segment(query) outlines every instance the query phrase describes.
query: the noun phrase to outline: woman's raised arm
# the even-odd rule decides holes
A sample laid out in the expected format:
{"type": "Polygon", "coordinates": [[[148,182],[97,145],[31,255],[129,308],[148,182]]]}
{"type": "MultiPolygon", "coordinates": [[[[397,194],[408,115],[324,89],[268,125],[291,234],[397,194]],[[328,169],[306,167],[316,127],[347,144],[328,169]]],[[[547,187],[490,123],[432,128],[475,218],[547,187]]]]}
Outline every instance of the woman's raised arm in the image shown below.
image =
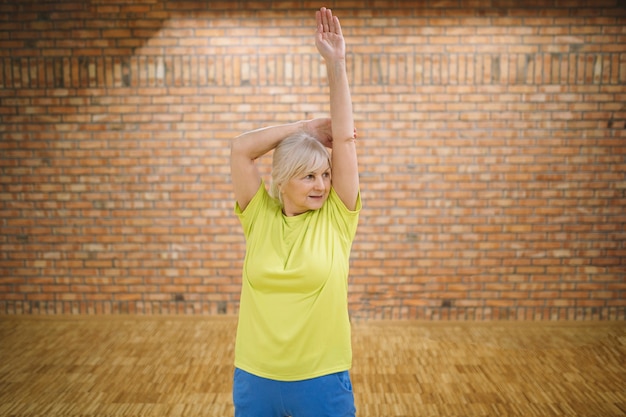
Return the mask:
{"type": "Polygon", "coordinates": [[[235,195],[235,199],[241,210],[245,209],[258,190],[261,182],[261,176],[257,168],[255,160],[273,149],[284,139],[302,129],[305,122],[295,122],[292,123],[262,128],[250,131],[242,134],[238,136],[231,141],[231,152],[230,156],[231,170],[231,178],[235,195]]]}
{"type": "Polygon", "coordinates": [[[331,120],[327,118],[318,118],[262,128],[246,132],[234,138],[231,143],[230,161],[231,165],[231,178],[234,190],[235,198],[241,210],[245,209],[258,190],[261,182],[261,176],[256,165],[256,160],[276,147],[281,141],[294,134],[303,131],[315,138],[327,147],[331,147],[331,120]]]}
{"type": "Polygon", "coordinates": [[[358,163],[357,159],[355,133],[352,104],[347,74],[345,51],[345,43],[338,17],[332,15],[331,9],[322,8],[316,12],[317,30],[315,40],[316,46],[326,63],[330,92],[330,109],[332,124],[332,183],[336,192],[348,209],[355,210],[359,188],[358,163]]]}

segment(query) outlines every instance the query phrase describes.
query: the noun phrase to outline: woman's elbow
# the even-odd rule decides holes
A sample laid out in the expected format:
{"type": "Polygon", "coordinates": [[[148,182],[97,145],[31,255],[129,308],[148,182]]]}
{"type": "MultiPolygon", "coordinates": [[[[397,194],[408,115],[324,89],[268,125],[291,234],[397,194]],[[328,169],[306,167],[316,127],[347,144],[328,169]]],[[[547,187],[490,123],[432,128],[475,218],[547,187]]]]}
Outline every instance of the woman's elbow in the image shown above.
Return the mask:
{"type": "Polygon", "coordinates": [[[244,147],[240,137],[239,136],[234,138],[230,141],[230,152],[231,158],[236,158],[245,155],[245,147],[244,147]]]}

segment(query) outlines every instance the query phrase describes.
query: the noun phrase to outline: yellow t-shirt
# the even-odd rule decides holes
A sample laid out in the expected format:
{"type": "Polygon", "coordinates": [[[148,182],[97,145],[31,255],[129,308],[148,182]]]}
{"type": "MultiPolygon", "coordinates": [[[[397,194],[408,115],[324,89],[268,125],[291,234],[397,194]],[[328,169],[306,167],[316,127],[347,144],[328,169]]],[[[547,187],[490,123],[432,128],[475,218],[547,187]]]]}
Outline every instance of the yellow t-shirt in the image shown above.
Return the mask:
{"type": "Polygon", "coordinates": [[[360,195],[355,212],[348,210],[333,189],[322,208],[291,217],[284,216],[278,203],[270,197],[263,183],[243,213],[237,205],[235,211],[242,223],[247,247],[243,270],[241,297],[235,352],[235,366],[255,375],[281,381],[303,380],[350,369],[352,360],[351,339],[347,300],[350,249],[356,232],[361,203],[360,195]]]}

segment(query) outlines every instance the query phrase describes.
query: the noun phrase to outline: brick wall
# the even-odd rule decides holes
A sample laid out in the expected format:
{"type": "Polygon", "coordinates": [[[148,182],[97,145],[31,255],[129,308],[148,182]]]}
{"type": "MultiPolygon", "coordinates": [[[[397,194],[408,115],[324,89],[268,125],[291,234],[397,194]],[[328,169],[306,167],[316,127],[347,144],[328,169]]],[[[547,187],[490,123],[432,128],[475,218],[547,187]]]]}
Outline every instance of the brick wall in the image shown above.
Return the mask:
{"type": "MultiPolygon", "coordinates": [[[[625,319],[626,297],[626,7],[618,0],[534,0],[380,1],[328,3],[341,18],[349,49],[349,68],[358,132],[364,207],[352,258],[350,306],[354,319],[376,318],[554,320],[625,319]]],[[[256,127],[328,114],[325,72],[312,42],[315,2],[119,0],[40,2],[32,0],[0,2],[0,314],[232,314],[237,312],[244,241],[233,207],[228,168],[229,140],[237,134],[256,127]]],[[[269,158],[262,160],[263,174],[269,173],[269,158]]]]}

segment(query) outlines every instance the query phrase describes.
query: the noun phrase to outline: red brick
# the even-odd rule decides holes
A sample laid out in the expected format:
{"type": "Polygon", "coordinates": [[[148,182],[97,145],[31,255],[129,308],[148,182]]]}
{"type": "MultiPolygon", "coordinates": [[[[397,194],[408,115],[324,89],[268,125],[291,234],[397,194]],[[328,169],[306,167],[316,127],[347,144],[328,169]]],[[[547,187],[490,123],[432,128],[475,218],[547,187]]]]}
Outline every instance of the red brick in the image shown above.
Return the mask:
{"type": "MultiPolygon", "coordinates": [[[[624,219],[623,118],[620,106],[626,96],[625,46],[612,3],[597,5],[606,17],[577,13],[576,0],[561,8],[550,8],[537,1],[518,9],[506,1],[476,9],[472,3],[441,2],[416,8],[387,2],[373,21],[355,2],[344,21],[359,142],[364,208],[352,255],[350,309],[358,317],[509,319],[536,320],[625,317],[619,270],[625,253],[618,230],[624,219]],[[441,308],[442,299],[454,300],[454,307],[441,308]]],[[[216,302],[226,303],[226,312],[236,312],[245,243],[233,208],[228,169],[228,140],[241,132],[262,125],[328,114],[325,74],[305,26],[308,14],[295,3],[278,3],[279,8],[293,8],[280,26],[262,27],[252,13],[240,14],[237,22],[203,16],[204,26],[191,30],[183,10],[163,28],[171,15],[156,4],[99,6],[89,31],[70,25],[84,41],[85,48],[74,48],[75,40],[41,41],[36,50],[20,42],[3,42],[7,55],[0,58],[4,133],[0,201],[0,271],[0,312],[86,313],[217,314],[216,302]],[[96,15],[121,11],[152,15],[148,27],[111,30],[96,15]]],[[[45,39],[57,22],[49,21],[22,26],[18,14],[9,16],[11,32],[22,39],[45,39]]],[[[269,174],[269,158],[259,161],[263,175],[269,174]]],[[[69,2],[68,10],[82,6],[69,2]]]]}

